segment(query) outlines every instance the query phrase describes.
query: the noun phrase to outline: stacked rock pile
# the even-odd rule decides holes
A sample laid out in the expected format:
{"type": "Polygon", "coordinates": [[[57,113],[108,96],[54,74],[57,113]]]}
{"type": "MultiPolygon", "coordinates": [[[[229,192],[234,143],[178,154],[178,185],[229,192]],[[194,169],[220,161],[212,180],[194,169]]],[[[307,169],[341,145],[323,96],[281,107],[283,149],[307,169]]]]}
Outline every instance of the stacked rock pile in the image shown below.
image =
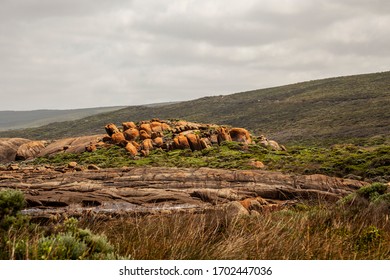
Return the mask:
{"type": "MultiPolygon", "coordinates": [[[[107,135],[103,140],[104,142],[123,146],[133,157],[138,156],[146,156],[154,149],[161,149],[167,151],[178,149],[189,149],[193,151],[203,150],[214,145],[219,145],[225,141],[232,141],[242,143],[246,145],[255,143],[274,150],[284,150],[285,148],[274,141],[268,139],[263,136],[254,137],[245,128],[230,128],[226,126],[221,126],[213,124],[203,124],[185,121],[165,120],[153,119],[149,121],[142,121],[138,123],[130,122],[124,122],[121,129],[112,123],[106,125],[105,128],[107,135]]],[[[87,150],[93,151],[95,147],[87,147],[87,150]]]]}

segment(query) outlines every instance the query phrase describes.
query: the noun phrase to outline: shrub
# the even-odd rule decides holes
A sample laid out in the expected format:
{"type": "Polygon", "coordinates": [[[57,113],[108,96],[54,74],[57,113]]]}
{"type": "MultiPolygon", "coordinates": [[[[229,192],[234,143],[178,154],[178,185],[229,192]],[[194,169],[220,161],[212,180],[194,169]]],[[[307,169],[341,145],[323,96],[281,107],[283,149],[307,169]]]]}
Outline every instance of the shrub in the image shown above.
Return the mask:
{"type": "Polygon", "coordinates": [[[0,190],[0,220],[2,220],[7,216],[13,216],[17,214],[18,212],[22,210],[25,205],[25,201],[23,193],[21,191],[10,189],[4,189],[0,190]]]}

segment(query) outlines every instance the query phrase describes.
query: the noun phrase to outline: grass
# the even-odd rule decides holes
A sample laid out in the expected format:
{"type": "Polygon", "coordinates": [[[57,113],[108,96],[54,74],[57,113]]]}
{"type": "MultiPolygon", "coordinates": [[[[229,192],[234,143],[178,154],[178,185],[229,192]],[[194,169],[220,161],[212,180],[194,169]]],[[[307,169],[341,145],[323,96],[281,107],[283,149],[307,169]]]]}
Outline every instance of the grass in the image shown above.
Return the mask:
{"type": "Polygon", "coordinates": [[[316,206],[306,206],[304,210],[291,208],[271,213],[237,219],[230,223],[223,219],[218,220],[213,214],[150,216],[131,219],[127,218],[105,222],[89,224],[95,231],[106,234],[122,255],[130,255],[135,259],[141,259],[145,260],[156,259],[276,259],[284,260],[291,259],[390,259],[390,225],[388,219],[389,209],[375,208],[362,209],[357,213],[345,207],[340,207],[325,205],[316,206]]]}
{"type": "Polygon", "coordinates": [[[159,150],[153,150],[149,156],[135,160],[130,157],[123,148],[115,146],[100,149],[92,153],[73,154],[67,153],[58,154],[52,157],[39,158],[34,161],[35,164],[44,164],[65,165],[71,161],[75,161],[82,165],[95,164],[103,168],[112,167],[135,166],[191,167],[203,167],[233,169],[256,169],[250,162],[259,161],[265,163],[266,169],[298,174],[322,174],[340,177],[348,177],[363,180],[389,181],[390,177],[390,145],[380,145],[367,147],[350,144],[336,145],[327,148],[323,147],[293,146],[287,147],[287,151],[271,151],[257,145],[250,145],[246,147],[239,143],[231,142],[226,142],[219,146],[215,146],[201,151],[177,150],[166,152],[159,150]]]}
{"type": "Polygon", "coordinates": [[[0,223],[0,259],[118,259],[156,260],[231,259],[263,259],[294,260],[329,259],[335,260],[344,259],[390,259],[390,202],[386,185],[376,183],[361,189],[352,194],[353,199],[342,199],[336,204],[327,204],[320,201],[302,201],[298,204],[272,212],[263,212],[258,215],[242,216],[233,218],[215,211],[193,214],[163,214],[144,216],[114,217],[87,215],[81,216],[79,221],[74,218],[58,217],[40,224],[32,223],[29,218],[20,214],[20,192],[5,190],[0,191],[1,201],[7,201],[8,209],[15,208],[14,210],[1,212],[0,223]],[[4,219],[8,215],[15,219],[4,219]]]}

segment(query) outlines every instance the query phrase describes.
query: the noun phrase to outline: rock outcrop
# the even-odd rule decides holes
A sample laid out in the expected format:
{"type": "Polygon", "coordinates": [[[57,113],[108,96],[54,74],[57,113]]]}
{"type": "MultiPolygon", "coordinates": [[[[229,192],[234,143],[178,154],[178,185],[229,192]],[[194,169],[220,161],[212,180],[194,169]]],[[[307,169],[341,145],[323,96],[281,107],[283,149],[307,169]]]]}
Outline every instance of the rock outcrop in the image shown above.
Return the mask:
{"type": "Polygon", "coordinates": [[[0,139],[0,163],[8,163],[17,160],[24,160],[53,155],[60,153],[72,153],[93,152],[102,147],[107,147],[111,145],[118,145],[127,150],[132,157],[149,155],[150,151],[158,148],[167,151],[174,149],[188,149],[194,151],[198,151],[209,148],[213,145],[220,145],[224,142],[229,141],[235,141],[246,145],[253,144],[259,144],[269,149],[278,150],[285,150],[284,146],[280,145],[274,141],[268,139],[263,136],[252,136],[245,128],[232,128],[211,124],[205,124],[183,121],[166,120],[152,119],[153,120],[136,123],[130,121],[122,123],[123,128],[119,128],[113,123],[108,124],[104,127],[107,135],[96,135],[62,139],[51,141],[33,141],[28,139],[16,138],[6,138],[0,139]]]}
{"type": "Polygon", "coordinates": [[[226,207],[227,203],[236,202],[229,209],[238,213],[246,213],[266,211],[297,199],[323,200],[334,201],[367,184],[360,181],[330,177],[322,175],[288,175],[277,172],[254,170],[227,170],[204,168],[195,169],[181,168],[134,168],[106,169],[88,168],[88,170],[77,169],[77,163],[70,163],[63,168],[39,167],[23,167],[7,171],[0,171],[0,188],[9,188],[20,189],[25,193],[28,203],[29,213],[56,213],[60,211],[73,212],[91,211],[102,212],[151,213],[162,210],[179,211],[183,210],[200,211],[222,207],[226,207]]]}
{"type": "Polygon", "coordinates": [[[27,143],[31,141],[31,140],[26,139],[22,138],[0,138],[0,163],[6,163],[10,162],[15,161],[16,156],[18,150],[20,146],[27,143]]]}
{"type": "Polygon", "coordinates": [[[126,148],[132,156],[138,155],[147,156],[152,149],[159,148],[168,151],[172,149],[189,149],[193,151],[198,151],[209,148],[213,145],[221,145],[223,142],[230,141],[238,142],[246,145],[253,144],[259,144],[269,149],[276,150],[284,150],[285,148],[274,141],[266,139],[264,136],[255,137],[250,134],[249,131],[243,128],[221,126],[213,124],[204,124],[191,122],[153,119],[149,121],[143,121],[138,123],[130,122],[121,123],[123,127],[122,131],[116,127],[116,125],[111,123],[106,125],[105,128],[108,135],[107,143],[116,144],[126,147],[128,142],[137,142],[140,147],[136,153],[131,149],[126,148]]]}

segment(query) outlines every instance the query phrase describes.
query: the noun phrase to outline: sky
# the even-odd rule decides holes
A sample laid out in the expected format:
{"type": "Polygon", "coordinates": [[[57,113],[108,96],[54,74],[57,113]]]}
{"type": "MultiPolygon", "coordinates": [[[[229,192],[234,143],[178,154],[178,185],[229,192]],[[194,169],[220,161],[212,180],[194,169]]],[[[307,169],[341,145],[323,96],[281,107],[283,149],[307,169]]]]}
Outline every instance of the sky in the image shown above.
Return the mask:
{"type": "Polygon", "coordinates": [[[126,106],[195,99],[206,96],[226,94],[270,87],[323,78],[386,71],[390,70],[390,0],[168,0],[65,0],[0,0],[0,110],[69,109],[108,106],[126,106]]]}

